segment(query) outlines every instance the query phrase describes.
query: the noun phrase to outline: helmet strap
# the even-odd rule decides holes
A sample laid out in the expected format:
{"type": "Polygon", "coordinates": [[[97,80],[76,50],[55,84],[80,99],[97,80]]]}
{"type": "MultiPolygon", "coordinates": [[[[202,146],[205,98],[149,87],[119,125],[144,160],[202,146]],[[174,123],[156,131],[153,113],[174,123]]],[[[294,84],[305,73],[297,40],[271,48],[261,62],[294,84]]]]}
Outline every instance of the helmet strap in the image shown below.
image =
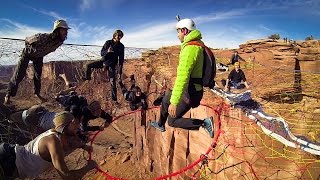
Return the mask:
{"type": "Polygon", "coordinates": [[[190,32],[191,31],[186,28],[182,28],[181,30],[184,35],[188,35],[190,32]]]}

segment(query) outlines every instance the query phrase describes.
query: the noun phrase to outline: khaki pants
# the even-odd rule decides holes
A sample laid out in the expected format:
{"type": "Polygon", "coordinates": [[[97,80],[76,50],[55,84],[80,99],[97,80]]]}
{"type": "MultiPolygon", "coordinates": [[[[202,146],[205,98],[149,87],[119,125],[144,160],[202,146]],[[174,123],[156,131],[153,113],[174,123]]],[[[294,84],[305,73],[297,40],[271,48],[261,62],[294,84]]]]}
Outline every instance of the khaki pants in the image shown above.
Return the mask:
{"type": "Polygon", "coordinates": [[[30,60],[34,61],[33,62],[34,74],[33,80],[34,82],[34,94],[40,94],[41,86],[41,80],[43,61],[43,57],[37,58],[32,58],[27,55],[24,49],[20,57],[19,61],[17,65],[14,73],[10,81],[8,86],[7,93],[8,94],[13,97],[16,95],[19,83],[22,81],[26,74],[26,71],[28,67],[29,61],[30,60]]]}

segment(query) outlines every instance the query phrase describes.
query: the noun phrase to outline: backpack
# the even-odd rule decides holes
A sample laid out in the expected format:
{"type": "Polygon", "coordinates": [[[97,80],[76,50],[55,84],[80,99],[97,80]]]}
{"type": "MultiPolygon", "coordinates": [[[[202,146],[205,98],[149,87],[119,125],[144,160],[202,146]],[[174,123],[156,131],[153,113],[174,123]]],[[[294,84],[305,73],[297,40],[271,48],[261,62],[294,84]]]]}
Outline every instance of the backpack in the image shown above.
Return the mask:
{"type": "Polygon", "coordinates": [[[203,47],[204,54],[203,71],[202,78],[191,78],[191,81],[194,83],[200,84],[204,86],[205,87],[213,88],[215,84],[216,68],[216,61],[214,55],[210,49],[202,43],[197,41],[191,41],[186,44],[187,45],[194,45],[203,47]]]}

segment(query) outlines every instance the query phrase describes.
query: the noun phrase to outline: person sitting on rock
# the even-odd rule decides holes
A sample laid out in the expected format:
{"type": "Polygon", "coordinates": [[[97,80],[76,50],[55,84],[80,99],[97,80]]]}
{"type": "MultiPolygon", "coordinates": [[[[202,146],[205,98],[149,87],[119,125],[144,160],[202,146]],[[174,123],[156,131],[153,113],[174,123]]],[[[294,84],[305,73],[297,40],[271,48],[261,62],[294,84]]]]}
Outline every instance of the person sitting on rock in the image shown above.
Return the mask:
{"type": "Polygon", "coordinates": [[[245,86],[248,90],[249,86],[247,82],[246,83],[246,78],[244,73],[240,68],[239,62],[237,62],[234,64],[234,68],[230,73],[227,80],[221,80],[223,86],[225,91],[230,91],[231,86],[232,87],[236,89],[243,89],[245,86]]]}
{"type": "Polygon", "coordinates": [[[172,90],[167,90],[161,104],[160,111],[160,116],[158,120],[151,121],[151,126],[159,131],[164,132],[165,130],[165,125],[168,119],[168,126],[190,130],[198,130],[202,127],[206,130],[211,138],[214,138],[213,121],[213,117],[209,117],[204,119],[186,118],[183,117],[190,109],[198,107],[203,96],[203,85],[193,80],[200,78],[202,78],[203,72],[204,55],[203,52],[204,49],[200,46],[194,45],[188,45],[189,42],[194,41],[201,43],[202,36],[200,31],[196,29],[194,21],[190,19],[183,19],[177,18],[179,22],[177,23],[176,28],[178,37],[181,42],[181,49],[179,57],[179,63],[177,69],[177,76],[172,90]]]}
{"type": "Polygon", "coordinates": [[[235,50],[234,53],[230,59],[230,63],[228,65],[232,64],[233,66],[234,64],[235,63],[240,61],[238,60],[246,61],[241,57],[239,56],[238,51],[235,50]]]}
{"type": "Polygon", "coordinates": [[[86,65],[85,70],[85,75],[82,80],[91,80],[91,70],[99,68],[99,69],[104,68],[108,69],[108,73],[110,80],[112,88],[112,92],[111,95],[112,99],[116,105],[120,105],[117,101],[117,89],[116,85],[117,73],[120,80],[121,80],[123,66],[124,60],[124,46],[120,41],[124,35],[122,31],[120,30],[116,30],[113,35],[112,39],[105,42],[104,46],[102,47],[101,52],[102,59],[97,61],[92,62],[86,65]]]}
{"type": "Polygon", "coordinates": [[[54,167],[62,179],[80,179],[89,171],[95,168],[98,165],[92,160],[88,160],[88,164],[79,169],[73,170],[69,170],[64,159],[64,157],[76,149],[81,148],[87,151],[92,151],[93,148],[79,141],[76,136],[77,131],[79,127],[79,121],[69,112],[62,112],[55,115],[53,122],[55,127],[39,135],[33,140],[23,146],[15,144],[1,143],[0,146],[0,164],[2,171],[0,179],[13,179],[17,178],[24,179],[33,179],[38,177],[39,175],[52,167],[54,167]]]}
{"type": "Polygon", "coordinates": [[[147,99],[146,101],[146,96],[143,92],[142,94],[140,87],[136,86],[135,83],[134,75],[131,75],[130,78],[131,85],[130,90],[127,90],[122,81],[119,81],[119,84],[121,88],[123,96],[124,96],[125,100],[126,100],[130,103],[129,104],[131,110],[136,110],[140,107],[142,107],[143,110],[147,110],[148,108],[147,99]]]}

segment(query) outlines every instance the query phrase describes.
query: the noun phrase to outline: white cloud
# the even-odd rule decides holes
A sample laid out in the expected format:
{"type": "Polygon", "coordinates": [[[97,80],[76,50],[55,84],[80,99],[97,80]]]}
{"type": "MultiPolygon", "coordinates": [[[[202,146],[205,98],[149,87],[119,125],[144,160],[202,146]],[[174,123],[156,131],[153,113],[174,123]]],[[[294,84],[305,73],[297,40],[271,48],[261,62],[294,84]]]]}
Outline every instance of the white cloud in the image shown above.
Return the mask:
{"type": "Polygon", "coordinates": [[[94,0],[81,0],[80,8],[83,12],[84,11],[91,8],[94,2],[94,0]]]}
{"type": "Polygon", "coordinates": [[[45,32],[51,31],[46,29],[41,28],[33,27],[23,24],[7,19],[3,18],[0,18],[0,21],[2,25],[6,25],[2,27],[7,27],[5,28],[1,28],[0,31],[0,35],[1,37],[20,38],[24,39],[27,36],[42,32],[42,33],[45,32]]]}
{"type": "MultiPolygon", "coordinates": [[[[175,28],[176,20],[164,22],[153,22],[139,25],[135,28],[129,29],[123,29],[124,33],[124,37],[122,41],[127,47],[159,48],[160,47],[180,44],[174,26],[175,28]]],[[[105,26],[95,26],[85,23],[86,22],[75,23],[71,21],[70,24],[71,29],[69,31],[67,43],[78,43],[99,45],[103,45],[106,40],[111,39],[113,31],[117,28],[105,26]]],[[[238,27],[232,27],[222,28],[216,27],[209,31],[203,31],[203,36],[207,42],[206,42],[209,46],[218,48],[227,47],[235,47],[247,40],[243,34],[238,32],[238,27]],[[233,40],[233,34],[238,34],[237,41],[233,40]]],[[[226,19],[237,18],[245,14],[245,11],[239,10],[233,10],[231,11],[193,17],[199,29],[201,30],[202,26],[210,25],[216,21],[226,19]]],[[[31,35],[37,33],[38,28],[29,27],[19,24],[11,33],[12,35],[21,33],[22,31],[29,32],[22,35],[31,35]]],[[[53,12],[51,13],[45,13],[49,16],[58,14],[53,12]]],[[[41,33],[45,30],[39,29],[41,33]]],[[[11,24],[18,24],[11,21],[11,24]]],[[[250,37],[256,37],[255,35],[250,37]]],[[[37,12],[43,13],[39,11],[37,12]]]]}
{"type": "Polygon", "coordinates": [[[193,18],[194,21],[198,23],[195,24],[200,24],[209,22],[217,20],[229,19],[234,18],[239,18],[240,16],[245,14],[245,11],[243,10],[232,10],[230,11],[217,13],[215,14],[204,15],[198,16],[193,18]]]}
{"type": "Polygon", "coordinates": [[[57,13],[53,11],[49,11],[41,10],[31,7],[30,8],[36,12],[49,16],[54,18],[55,19],[62,19],[67,20],[67,18],[62,16],[57,13]]]}
{"type": "Polygon", "coordinates": [[[258,27],[262,29],[262,30],[269,31],[273,31],[273,30],[263,25],[259,25],[258,27]]]}
{"type": "MultiPolygon", "coordinates": [[[[248,36],[244,35],[239,29],[239,26],[218,27],[214,24],[215,22],[227,19],[233,19],[246,16],[247,12],[252,10],[248,9],[233,9],[233,10],[202,15],[193,18],[198,28],[203,31],[203,37],[211,37],[208,41],[208,45],[214,47],[235,47],[247,40],[248,36]],[[237,40],[232,40],[235,34],[237,34],[237,40]],[[204,31],[208,28],[210,28],[214,26],[210,31],[204,31]]],[[[136,26],[136,28],[127,29],[123,29],[125,35],[122,41],[127,47],[135,47],[158,48],[164,46],[175,45],[180,43],[176,36],[177,36],[175,29],[176,20],[161,22],[150,22],[136,26]]],[[[69,31],[67,43],[103,45],[106,40],[111,39],[113,31],[117,28],[106,26],[95,26],[84,22],[74,21],[71,19],[67,23],[72,27],[69,31]]],[[[125,1],[127,0],[109,0],[105,1],[99,0],[81,0],[81,6],[82,10],[93,8],[98,5],[100,6],[104,5],[113,6],[125,1]]],[[[68,19],[55,12],[50,11],[40,10],[30,7],[35,11],[50,17],[68,19]]],[[[12,35],[20,33],[27,28],[21,28],[21,24],[20,26],[16,26],[15,30],[11,32],[12,35]]],[[[27,31],[23,35],[31,35],[38,32],[34,32],[39,28],[27,27],[31,30],[27,31]]],[[[257,37],[253,28],[252,31],[246,34],[255,34],[249,37],[257,37]]],[[[264,26],[261,26],[259,30],[267,31],[267,27],[263,29],[264,26]]]]}
{"type": "Polygon", "coordinates": [[[96,8],[97,7],[103,7],[105,9],[113,8],[114,7],[128,0],[81,0],[80,6],[79,6],[81,11],[84,11],[96,8]]]}

